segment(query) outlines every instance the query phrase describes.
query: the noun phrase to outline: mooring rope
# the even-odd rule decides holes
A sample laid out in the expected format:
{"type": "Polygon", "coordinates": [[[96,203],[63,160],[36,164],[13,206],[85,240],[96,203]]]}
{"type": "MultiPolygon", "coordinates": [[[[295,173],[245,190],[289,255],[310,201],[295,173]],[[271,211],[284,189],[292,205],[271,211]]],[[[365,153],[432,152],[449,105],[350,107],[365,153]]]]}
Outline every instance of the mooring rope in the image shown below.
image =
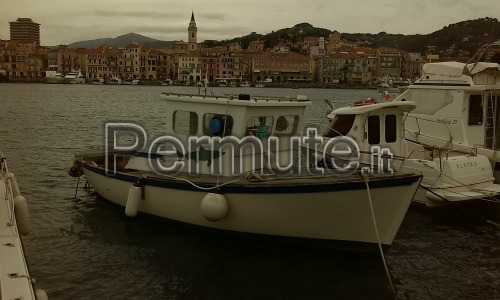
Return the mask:
{"type": "Polygon", "coordinates": [[[369,179],[367,174],[366,173],[362,173],[363,178],[367,189],[368,198],[370,206],[373,223],[375,230],[376,235],[378,244],[378,246],[383,263],[386,274],[392,290],[395,299],[398,299],[396,291],[392,282],[389,270],[386,262],[381,243],[376,220],[374,212],[374,210],[369,187],[369,179]]]}

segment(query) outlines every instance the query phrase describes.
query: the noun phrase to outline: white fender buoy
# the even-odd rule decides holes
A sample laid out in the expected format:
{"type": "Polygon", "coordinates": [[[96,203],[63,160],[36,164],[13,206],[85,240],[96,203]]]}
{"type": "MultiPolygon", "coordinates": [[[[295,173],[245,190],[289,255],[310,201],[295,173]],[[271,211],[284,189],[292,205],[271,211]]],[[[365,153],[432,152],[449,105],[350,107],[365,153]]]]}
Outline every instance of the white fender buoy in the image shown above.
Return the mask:
{"type": "Polygon", "coordinates": [[[135,217],[138,211],[139,202],[142,197],[142,187],[136,184],[133,184],[130,189],[129,191],[125,209],[125,212],[126,216],[131,217],[135,217]]]}
{"type": "Polygon", "coordinates": [[[14,210],[18,231],[22,234],[27,235],[31,230],[31,226],[28,209],[27,202],[25,198],[23,196],[19,195],[14,198],[14,210]]]}
{"type": "Polygon", "coordinates": [[[228,203],[226,199],[223,195],[215,193],[207,193],[202,200],[200,208],[201,209],[201,213],[207,220],[215,222],[220,220],[226,216],[228,212],[228,203]]]}
{"type": "Polygon", "coordinates": [[[42,289],[35,289],[35,295],[37,300],[48,300],[48,296],[46,292],[42,289]]]}
{"type": "Polygon", "coordinates": [[[16,197],[21,195],[20,190],[18,185],[17,180],[14,174],[13,173],[9,173],[9,179],[11,180],[11,184],[12,188],[13,196],[16,197]]]}

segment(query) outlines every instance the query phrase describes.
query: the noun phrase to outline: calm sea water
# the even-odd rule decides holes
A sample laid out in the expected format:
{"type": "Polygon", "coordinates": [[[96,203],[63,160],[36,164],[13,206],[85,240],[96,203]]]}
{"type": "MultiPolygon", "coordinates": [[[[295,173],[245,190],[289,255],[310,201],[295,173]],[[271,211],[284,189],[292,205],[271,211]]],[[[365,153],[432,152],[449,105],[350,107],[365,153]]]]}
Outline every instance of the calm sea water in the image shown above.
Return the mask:
{"type": "MultiPolygon", "coordinates": [[[[337,251],[215,234],[184,227],[149,217],[125,218],[123,210],[80,189],[75,200],[76,179],[66,175],[66,168],[74,153],[92,147],[102,147],[104,140],[104,124],[111,121],[132,122],[143,126],[151,137],[162,135],[165,124],[166,105],[157,97],[163,90],[197,94],[198,88],[188,87],[116,86],[22,84],[0,84],[0,150],[8,157],[9,167],[16,175],[22,192],[28,200],[34,231],[23,240],[32,277],[36,277],[38,286],[46,291],[51,299],[392,299],[392,293],[379,255],[337,251]]],[[[453,208],[437,211],[411,207],[393,245],[386,253],[386,260],[399,299],[500,299],[500,229],[487,223],[485,219],[499,216],[500,207],[492,205],[475,212],[453,208]]],[[[214,94],[245,93],[256,95],[287,96],[306,95],[314,101],[307,118],[321,118],[325,114],[323,99],[331,99],[348,103],[370,97],[381,97],[376,91],[364,90],[213,88],[214,94]]]]}

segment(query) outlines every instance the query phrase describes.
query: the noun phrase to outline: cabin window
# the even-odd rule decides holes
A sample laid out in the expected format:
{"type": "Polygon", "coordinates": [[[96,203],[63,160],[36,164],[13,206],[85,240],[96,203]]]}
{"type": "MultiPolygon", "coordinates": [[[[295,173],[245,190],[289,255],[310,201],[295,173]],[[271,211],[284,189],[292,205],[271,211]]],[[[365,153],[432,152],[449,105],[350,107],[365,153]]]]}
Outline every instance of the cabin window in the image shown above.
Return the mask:
{"type": "Polygon", "coordinates": [[[277,117],[274,133],[274,135],[279,136],[290,135],[294,135],[296,132],[298,127],[299,121],[299,116],[294,116],[290,115],[282,116],[284,115],[277,117]]]}
{"type": "Polygon", "coordinates": [[[380,117],[376,115],[374,115],[368,117],[368,140],[369,144],[379,144],[380,142],[380,117]]]}
{"type": "Polygon", "coordinates": [[[208,136],[217,136],[222,137],[231,135],[232,131],[233,124],[233,120],[232,116],[228,115],[210,113],[206,113],[203,117],[203,133],[208,136]]]}
{"type": "Polygon", "coordinates": [[[481,95],[470,95],[469,102],[469,117],[468,124],[469,126],[478,125],[482,125],[483,119],[483,114],[482,99],[481,95]]]}
{"type": "Polygon", "coordinates": [[[343,136],[347,135],[353,126],[355,119],[355,115],[336,115],[332,121],[329,130],[328,128],[324,135],[326,137],[330,137],[343,136]]]}
{"type": "Polygon", "coordinates": [[[252,135],[257,137],[260,139],[267,139],[270,135],[273,124],[273,120],[274,121],[272,116],[253,116],[248,119],[247,123],[247,127],[246,129],[247,135],[252,135]]]}
{"type": "Polygon", "coordinates": [[[396,142],[397,138],[397,120],[396,115],[386,115],[385,118],[385,139],[386,143],[392,143],[396,142]]]}
{"type": "Polygon", "coordinates": [[[198,117],[195,112],[183,111],[174,111],[173,116],[173,131],[176,133],[186,135],[196,135],[198,130],[198,117]]]}

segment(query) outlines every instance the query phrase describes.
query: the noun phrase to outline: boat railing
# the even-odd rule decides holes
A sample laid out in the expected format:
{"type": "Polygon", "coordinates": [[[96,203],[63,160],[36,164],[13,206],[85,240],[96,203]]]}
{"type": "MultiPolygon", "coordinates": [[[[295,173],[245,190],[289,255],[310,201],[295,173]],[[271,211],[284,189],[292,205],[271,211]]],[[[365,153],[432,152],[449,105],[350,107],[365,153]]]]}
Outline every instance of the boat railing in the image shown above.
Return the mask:
{"type": "Polygon", "coordinates": [[[195,98],[212,99],[219,99],[240,100],[244,100],[257,102],[259,101],[268,102],[272,101],[279,102],[310,102],[307,96],[299,95],[295,98],[289,97],[263,96],[251,96],[247,94],[241,94],[237,95],[229,94],[224,94],[220,96],[213,94],[211,95],[195,94],[179,93],[169,92],[162,92],[161,95],[172,96],[195,98]]]}
{"type": "Polygon", "coordinates": [[[447,123],[440,122],[423,118],[421,118],[414,116],[408,116],[408,118],[414,118],[416,122],[417,126],[417,131],[415,132],[410,131],[405,128],[405,131],[413,135],[415,135],[418,137],[419,135],[426,136],[428,135],[426,135],[421,133],[421,130],[419,120],[444,125],[447,131],[448,131],[449,139],[448,141],[452,143],[453,137],[449,127],[447,123]]]}
{"type": "Polygon", "coordinates": [[[12,181],[12,177],[13,177],[9,171],[6,158],[3,154],[4,153],[0,152],[0,178],[4,181],[6,190],[5,197],[4,201],[5,200],[9,202],[10,211],[9,212],[9,220],[8,226],[13,226],[14,224],[14,191],[12,181]]]}

